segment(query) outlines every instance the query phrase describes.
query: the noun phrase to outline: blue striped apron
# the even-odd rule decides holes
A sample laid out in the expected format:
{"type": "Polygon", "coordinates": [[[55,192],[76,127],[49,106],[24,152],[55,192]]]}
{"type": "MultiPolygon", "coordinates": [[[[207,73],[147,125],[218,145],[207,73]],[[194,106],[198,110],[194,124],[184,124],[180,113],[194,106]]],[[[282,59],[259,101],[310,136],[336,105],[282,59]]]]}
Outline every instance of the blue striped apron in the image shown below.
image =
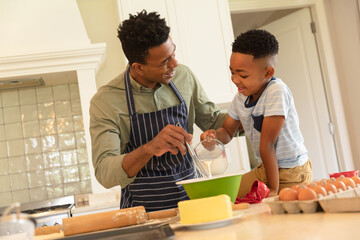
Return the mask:
{"type": "MultiPolygon", "coordinates": [[[[176,185],[176,182],[194,177],[194,169],[193,162],[188,152],[184,156],[180,152],[176,155],[167,152],[161,156],[153,156],[143,168],[138,173],[134,181],[121,190],[121,201],[120,208],[125,208],[137,206],[144,206],[147,211],[153,211],[177,207],[177,202],[189,199],[184,189],[181,185],[176,185]]],[[[180,93],[172,82],[169,84],[180,101],[179,105],[153,112],[140,114],[136,113],[128,69],[125,73],[125,83],[126,93],[130,122],[130,139],[127,147],[125,151],[127,153],[132,151],[151,140],[168,124],[176,125],[176,123],[180,123],[183,128],[187,130],[188,122],[188,117],[186,104],[180,93]]]]}

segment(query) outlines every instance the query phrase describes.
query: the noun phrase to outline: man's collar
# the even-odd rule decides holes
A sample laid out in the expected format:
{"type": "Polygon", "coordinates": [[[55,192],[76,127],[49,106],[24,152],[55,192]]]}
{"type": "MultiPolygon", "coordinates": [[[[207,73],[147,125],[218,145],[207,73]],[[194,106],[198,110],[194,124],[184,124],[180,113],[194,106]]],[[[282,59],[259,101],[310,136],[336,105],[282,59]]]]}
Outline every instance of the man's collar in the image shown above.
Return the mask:
{"type": "Polygon", "coordinates": [[[134,80],[130,74],[129,75],[130,79],[130,83],[133,89],[137,90],[141,90],[139,89],[143,88],[143,86],[134,80]]]}
{"type": "Polygon", "coordinates": [[[162,85],[163,84],[159,84],[159,85],[155,90],[151,88],[148,88],[143,86],[134,79],[132,78],[131,74],[129,74],[130,76],[130,83],[132,87],[135,91],[146,92],[153,92],[160,88],[162,85]]]}

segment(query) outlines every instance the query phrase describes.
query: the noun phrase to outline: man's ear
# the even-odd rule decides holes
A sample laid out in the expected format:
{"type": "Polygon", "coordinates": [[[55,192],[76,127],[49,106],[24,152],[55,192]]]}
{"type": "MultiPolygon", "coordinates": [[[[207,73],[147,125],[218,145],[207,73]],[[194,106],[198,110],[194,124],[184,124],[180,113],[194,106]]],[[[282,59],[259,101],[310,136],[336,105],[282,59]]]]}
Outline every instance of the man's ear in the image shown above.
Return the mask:
{"type": "Polygon", "coordinates": [[[273,76],[275,72],[274,68],[275,67],[271,66],[269,67],[264,71],[266,71],[265,74],[265,78],[267,79],[271,79],[273,76]]]}
{"type": "Polygon", "coordinates": [[[133,63],[131,67],[132,67],[137,74],[143,75],[143,71],[142,64],[138,63],[134,62],[136,63],[133,63]]]}

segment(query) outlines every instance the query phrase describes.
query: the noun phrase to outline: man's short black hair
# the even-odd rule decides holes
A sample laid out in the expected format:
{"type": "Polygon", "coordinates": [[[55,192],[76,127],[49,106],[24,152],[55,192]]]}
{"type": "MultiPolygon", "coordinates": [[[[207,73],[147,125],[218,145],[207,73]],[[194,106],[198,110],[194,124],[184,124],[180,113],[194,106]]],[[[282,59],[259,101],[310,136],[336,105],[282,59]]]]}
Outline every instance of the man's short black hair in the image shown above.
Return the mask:
{"type": "Polygon", "coordinates": [[[236,52],[251,55],[256,59],[270,56],[278,54],[279,46],[278,42],[274,36],[266,30],[254,29],[255,30],[250,30],[244,33],[240,34],[232,44],[232,52],[236,52]]]}
{"type": "Polygon", "coordinates": [[[161,19],[159,14],[156,12],[148,12],[145,9],[136,15],[129,14],[129,19],[122,22],[117,29],[118,33],[118,38],[120,39],[124,53],[128,60],[130,65],[135,62],[144,64],[149,48],[155,47],[160,45],[167,41],[169,36],[170,28],[166,24],[165,19],[161,19]]]}

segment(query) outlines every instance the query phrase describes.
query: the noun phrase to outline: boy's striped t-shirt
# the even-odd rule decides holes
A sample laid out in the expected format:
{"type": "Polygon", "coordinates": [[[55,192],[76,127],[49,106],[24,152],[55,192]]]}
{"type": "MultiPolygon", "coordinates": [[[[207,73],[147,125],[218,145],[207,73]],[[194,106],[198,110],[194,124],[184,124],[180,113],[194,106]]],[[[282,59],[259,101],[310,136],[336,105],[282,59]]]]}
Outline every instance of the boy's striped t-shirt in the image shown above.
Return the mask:
{"type": "Polygon", "coordinates": [[[280,132],[277,140],[275,144],[276,157],[277,157],[279,168],[291,168],[302,165],[308,160],[307,151],[299,126],[299,121],[291,91],[283,81],[279,79],[272,78],[257,101],[249,103],[249,98],[239,93],[236,94],[228,110],[229,115],[234,119],[241,121],[246,135],[251,142],[256,155],[261,161],[261,157],[259,152],[261,131],[263,118],[271,116],[280,115],[285,116],[285,121],[283,127],[280,132]]]}

